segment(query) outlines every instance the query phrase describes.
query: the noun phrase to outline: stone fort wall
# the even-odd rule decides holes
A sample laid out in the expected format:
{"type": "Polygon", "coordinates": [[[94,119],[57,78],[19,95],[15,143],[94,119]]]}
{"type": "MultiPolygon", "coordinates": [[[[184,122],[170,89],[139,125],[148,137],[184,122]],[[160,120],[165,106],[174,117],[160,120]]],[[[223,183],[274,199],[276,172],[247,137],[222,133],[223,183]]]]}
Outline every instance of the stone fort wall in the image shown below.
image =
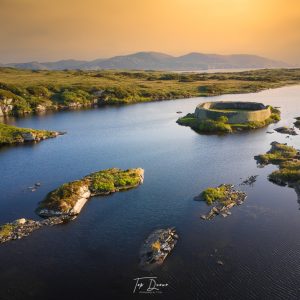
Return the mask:
{"type": "Polygon", "coordinates": [[[261,103],[251,102],[206,102],[201,104],[197,106],[195,110],[195,117],[201,120],[211,119],[216,120],[222,116],[226,116],[228,119],[228,123],[238,123],[259,122],[263,122],[271,116],[271,110],[270,106],[266,106],[261,103]],[[217,111],[219,110],[225,110],[223,111],[217,111]]]}

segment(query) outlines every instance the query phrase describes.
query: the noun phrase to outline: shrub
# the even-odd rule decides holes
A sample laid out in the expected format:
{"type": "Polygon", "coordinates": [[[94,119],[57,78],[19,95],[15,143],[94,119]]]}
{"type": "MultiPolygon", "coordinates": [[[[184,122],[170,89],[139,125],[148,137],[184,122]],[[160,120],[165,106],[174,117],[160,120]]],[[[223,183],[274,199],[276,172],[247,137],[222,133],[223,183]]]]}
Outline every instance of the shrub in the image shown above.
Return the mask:
{"type": "Polygon", "coordinates": [[[3,238],[10,236],[13,230],[13,225],[11,224],[5,224],[1,226],[0,229],[0,237],[3,238]]]}
{"type": "Polygon", "coordinates": [[[226,198],[226,186],[224,185],[216,188],[214,188],[210,187],[203,191],[201,195],[201,196],[205,202],[209,205],[216,201],[221,201],[225,196],[226,198]]]}

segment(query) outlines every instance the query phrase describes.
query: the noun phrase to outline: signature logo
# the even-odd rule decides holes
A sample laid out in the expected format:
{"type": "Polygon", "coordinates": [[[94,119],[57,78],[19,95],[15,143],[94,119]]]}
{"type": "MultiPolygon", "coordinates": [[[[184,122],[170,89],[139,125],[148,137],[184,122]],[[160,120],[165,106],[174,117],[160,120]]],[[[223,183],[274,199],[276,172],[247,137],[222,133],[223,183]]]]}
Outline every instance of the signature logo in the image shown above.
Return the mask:
{"type": "Polygon", "coordinates": [[[162,288],[167,287],[168,285],[168,283],[160,283],[157,281],[157,277],[142,277],[134,279],[135,283],[133,293],[149,293],[147,294],[154,293],[162,293],[162,288]]]}

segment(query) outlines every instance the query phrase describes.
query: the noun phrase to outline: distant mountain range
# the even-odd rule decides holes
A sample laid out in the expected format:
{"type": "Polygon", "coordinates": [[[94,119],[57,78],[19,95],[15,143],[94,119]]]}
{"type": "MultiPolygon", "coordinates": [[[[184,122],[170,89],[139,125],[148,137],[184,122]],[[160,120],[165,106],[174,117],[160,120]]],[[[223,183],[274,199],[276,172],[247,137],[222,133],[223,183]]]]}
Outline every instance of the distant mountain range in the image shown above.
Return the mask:
{"type": "Polygon", "coordinates": [[[72,60],[62,60],[54,62],[34,62],[20,63],[0,64],[0,66],[14,67],[14,68],[38,70],[53,70],[76,69],[89,70],[112,69],[148,70],[197,71],[195,70],[218,69],[247,68],[272,68],[289,67],[289,65],[285,63],[254,55],[239,54],[231,55],[205,54],[196,52],[177,57],[162,53],[156,52],[140,52],[129,55],[116,56],[106,59],[98,59],[90,61],[72,60]]]}

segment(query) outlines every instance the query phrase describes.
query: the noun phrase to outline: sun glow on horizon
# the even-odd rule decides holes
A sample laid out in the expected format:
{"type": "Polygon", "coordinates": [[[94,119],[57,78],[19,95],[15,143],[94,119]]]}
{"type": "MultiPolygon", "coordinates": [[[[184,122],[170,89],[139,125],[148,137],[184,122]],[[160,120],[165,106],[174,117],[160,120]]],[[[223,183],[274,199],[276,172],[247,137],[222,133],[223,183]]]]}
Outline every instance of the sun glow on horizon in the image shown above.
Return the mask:
{"type": "Polygon", "coordinates": [[[217,53],[223,54],[244,53],[256,54],[300,64],[300,2],[296,0],[162,0],[112,0],[108,1],[98,0],[54,0],[50,2],[45,0],[0,0],[0,62],[38,60],[42,61],[72,58],[81,59],[91,59],[131,53],[139,51],[158,51],[178,55],[190,52],[217,53]]]}

